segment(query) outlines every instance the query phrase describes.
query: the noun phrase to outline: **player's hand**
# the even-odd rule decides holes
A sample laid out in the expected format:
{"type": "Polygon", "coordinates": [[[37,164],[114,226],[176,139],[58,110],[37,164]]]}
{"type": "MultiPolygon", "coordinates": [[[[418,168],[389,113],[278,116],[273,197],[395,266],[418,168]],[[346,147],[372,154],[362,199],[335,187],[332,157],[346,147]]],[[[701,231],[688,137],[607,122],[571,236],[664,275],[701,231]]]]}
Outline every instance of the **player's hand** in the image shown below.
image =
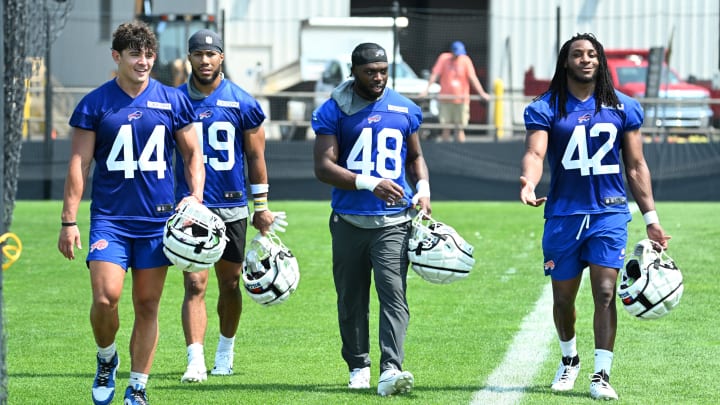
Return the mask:
{"type": "Polygon", "coordinates": [[[430,197],[424,196],[426,197],[420,197],[417,202],[413,201],[415,208],[419,211],[423,213],[423,219],[429,218],[430,215],[432,211],[430,200],[430,197]]]}
{"type": "Polygon", "coordinates": [[[521,176],[520,179],[521,185],[520,198],[523,204],[538,207],[544,204],[547,199],[547,197],[538,198],[535,193],[535,184],[528,180],[525,176],[521,176]]]}
{"type": "Polygon", "coordinates": [[[274,216],[272,212],[268,210],[262,211],[256,211],[252,213],[251,218],[252,225],[264,236],[270,231],[274,220],[274,216]]]}
{"type": "Polygon", "coordinates": [[[79,229],[77,225],[72,226],[65,226],[61,227],[58,243],[58,250],[69,260],[74,260],[75,258],[74,248],[82,249],[81,239],[79,229]]]}
{"type": "Polygon", "coordinates": [[[202,204],[202,200],[199,198],[193,195],[189,195],[185,197],[176,205],[176,211],[180,211],[178,210],[184,205],[190,202],[194,203],[198,203],[202,204]]]}
{"type": "Polygon", "coordinates": [[[374,195],[384,201],[388,204],[393,205],[399,202],[404,196],[404,192],[403,188],[393,181],[388,179],[382,179],[378,184],[373,191],[374,195]]]}
{"type": "Polygon", "coordinates": [[[668,247],[668,242],[671,238],[671,236],[666,234],[662,228],[659,223],[648,225],[646,230],[649,239],[657,243],[665,251],[668,247]]]}

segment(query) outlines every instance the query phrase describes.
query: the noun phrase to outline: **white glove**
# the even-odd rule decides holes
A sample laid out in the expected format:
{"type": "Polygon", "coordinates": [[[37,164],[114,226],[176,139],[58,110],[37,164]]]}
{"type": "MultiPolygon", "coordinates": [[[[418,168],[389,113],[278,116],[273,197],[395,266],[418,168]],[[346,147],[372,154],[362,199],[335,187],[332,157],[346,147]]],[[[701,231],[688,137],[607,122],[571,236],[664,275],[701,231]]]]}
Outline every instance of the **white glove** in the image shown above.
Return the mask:
{"type": "Polygon", "coordinates": [[[269,231],[274,232],[285,232],[286,228],[285,227],[289,224],[286,220],[287,217],[285,212],[274,212],[274,219],[269,231]]]}

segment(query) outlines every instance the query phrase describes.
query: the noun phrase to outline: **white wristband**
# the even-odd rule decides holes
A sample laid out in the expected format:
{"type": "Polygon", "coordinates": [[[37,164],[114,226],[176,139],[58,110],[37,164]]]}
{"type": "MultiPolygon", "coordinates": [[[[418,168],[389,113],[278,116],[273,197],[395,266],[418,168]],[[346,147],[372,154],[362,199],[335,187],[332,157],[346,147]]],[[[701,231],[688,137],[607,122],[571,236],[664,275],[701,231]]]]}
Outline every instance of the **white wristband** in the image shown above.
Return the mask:
{"type": "Polygon", "coordinates": [[[430,190],[429,181],[424,179],[420,179],[416,184],[416,195],[419,197],[430,197],[430,190]]]}
{"type": "Polygon", "coordinates": [[[430,198],[430,188],[428,180],[422,179],[416,183],[416,192],[412,199],[412,202],[414,205],[418,203],[420,198],[426,197],[430,198]]]}
{"type": "Polygon", "coordinates": [[[372,192],[383,179],[372,176],[359,174],[355,177],[355,185],[358,190],[367,190],[372,192]]]}
{"type": "Polygon", "coordinates": [[[645,222],[646,226],[648,226],[654,224],[659,224],[659,218],[657,212],[654,210],[647,212],[643,214],[643,218],[645,222]]]}
{"type": "Polygon", "coordinates": [[[268,193],[269,189],[269,185],[267,184],[250,184],[251,194],[255,195],[256,194],[268,193]]]}

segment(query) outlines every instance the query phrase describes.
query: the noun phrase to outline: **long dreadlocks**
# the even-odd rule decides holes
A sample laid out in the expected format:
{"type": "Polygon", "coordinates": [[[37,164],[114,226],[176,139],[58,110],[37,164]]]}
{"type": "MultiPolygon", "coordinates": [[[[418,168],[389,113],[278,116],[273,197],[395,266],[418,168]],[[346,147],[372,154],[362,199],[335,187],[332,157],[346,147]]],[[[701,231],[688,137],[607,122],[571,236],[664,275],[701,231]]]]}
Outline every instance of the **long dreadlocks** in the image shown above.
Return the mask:
{"type": "Polygon", "coordinates": [[[557,107],[560,116],[563,117],[567,116],[566,105],[568,96],[567,75],[567,70],[566,65],[572,43],[579,40],[587,40],[592,44],[597,54],[599,64],[596,76],[594,94],[596,100],[595,113],[599,112],[602,106],[613,106],[617,107],[620,103],[614,88],[607,64],[607,59],[602,45],[591,32],[590,33],[577,34],[563,44],[558,56],[555,72],[547,92],[551,92],[550,103],[550,108],[557,107]]]}

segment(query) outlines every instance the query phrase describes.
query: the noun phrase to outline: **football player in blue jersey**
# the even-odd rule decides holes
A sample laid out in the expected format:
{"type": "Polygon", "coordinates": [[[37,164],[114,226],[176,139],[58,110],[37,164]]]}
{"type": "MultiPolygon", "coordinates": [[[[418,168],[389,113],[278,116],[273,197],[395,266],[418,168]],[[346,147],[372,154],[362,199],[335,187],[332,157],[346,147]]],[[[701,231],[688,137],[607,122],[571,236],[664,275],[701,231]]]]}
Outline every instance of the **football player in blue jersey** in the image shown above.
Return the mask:
{"type": "Polygon", "coordinates": [[[535,99],[525,110],[526,151],[522,160],[522,169],[520,198],[523,203],[537,208],[545,203],[545,222],[542,242],[545,274],[551,277],[553,293],[553,315],[563,358],[551,386],[552,391],[567,391],[572,389],[580,368],[575,329],[575,302],[584,268],[588,267],[595,310],[593,319],[595,347],[593,372],[590,384],[590,395],[596,399],[618,399],[617,394],[609,383],[617,325],[615,290],[619,270],[624,264],[628,232],[627,225],[631,218],[623,179],[622,166],[632,195],[644,217],[648,237],[666,248],[670,238],[659,224],[652,193],[650,172],[643,154],[643,138],[640,130],[643,122],[643,110],[637,101],[613,88],[603,47],[592,34],[578,34],[565,43],[560,51],[555,72],[548,91],[535,99]],[[536,186],[541,178],[546,154],[551,172],[550,184],[547,197],[536,197],[536,186]]]}
{"type": "MultiPolygon", "coordinates": [[[[187,82],[179,87],[189,97],[198,117],[195,125],[202,149],[206,168],[205,204],[225,221],[229,240],[221,258],[214,266],[219,288],[217,307],[220,332],[212,375],[229,375],[233,374],[234,341],[242,310],[242,301],[240,288],[249,213],[245,177],[245,160],[254,206],[252,225],[263,234],[269,231],[275,216],[268,210],[267,197],[269,189],[265,158],[265,133],[262,125],[265,115],[259,103],[243,89],[225,78],[221,70],[224,57],[222,40],[216,32],[201,29],[188,39],[188,57],[191,67],[191,74],[187,82]]],[[[182,309],[182,322],[187,347],[188,367],[181,378],[181,382],[201,382],[207,379],[203,347],[207,323],[205,298],[209,270],[197,272],[184,272],[185,294],[182,309]]],[[[191,191],[181,177],[178,177],[177,199],[181,199],[191,191]]],[[[182,160],[178,158],[178,175],[183,165],[182,160]]]]}
{"type": "Polygon", "coordinates": [[[94,404],[108,404],[113,400],[117,370],[119,363],[115,340],[119,325],[118,306],[127,270],[132,269],[132,295],[135,317],[130,343],[130,379],[125,394],[125,404],[145,404],[147,400],[145,388],[158,341],[158,310],[169,263],[163,252],[163,233],[166,221],[175,210],[175,176],[171,159],[177,147],[185,163],[184,176],[190,190],[178,206],[191,201],[202,202],[205,173],[202,161],[202,155],[194,125],[195,115],[189,100],[177,89],[165,86],[150,77],[157,49],[156,37],[145,23],[122,23],[113,34],[112,57],[117,66],[116,77],[89,93],[79,102],[70,119],[72,134],[72,148],[66,180],[58,249],[70,261],[76,257],[75,247],[81,249],[81,237],[77,222],[77,213],[91,166],[94,160],[90,212],[89,249],[86,259],[92,287],[91,324],[97,346],[97,371],[92,389],[92,396],[94,404]]]}
{"type": "Polygon", "coordinates": [[[388,58],[384,49],[375,43],[364,43],[357,46],[352,53],[352,80],[345,81],[333,91],[330,98],[313,113],[312,126],[316,136],[314,151],[315,174],[319,180],[332,186],[332,211],[329,222],[332,239],[333,275],[337,296],[337,307],[342,346],[341,352],[350,372],[349,389],[370,388],[369,328],[368,319],[371,278],[373,274],[380,307],[379,323],[380,359],[378,393],[382,396],[409,392],[414,384],[413,374],[403,370],[404,345],[409,319],[409,312],[406,296],[408,263],[407,246],[411,221],[416,207],[431,214],[428,172],[417,133],[422,120],[420,107],[386,86],[388,77],[388,58]]]}

